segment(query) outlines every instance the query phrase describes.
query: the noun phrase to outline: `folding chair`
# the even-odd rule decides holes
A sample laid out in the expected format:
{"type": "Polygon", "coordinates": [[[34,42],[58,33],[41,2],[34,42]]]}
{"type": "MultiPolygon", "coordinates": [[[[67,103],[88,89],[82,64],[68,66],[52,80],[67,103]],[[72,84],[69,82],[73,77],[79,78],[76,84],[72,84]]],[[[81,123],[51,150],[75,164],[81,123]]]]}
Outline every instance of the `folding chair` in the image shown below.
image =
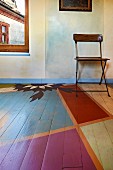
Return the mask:
{"type": "MultiPolygon", "coordinates": [[[[78,91],[77,88],[77,84],[79,83],[78,78],[78,70],[79,62],[100,62],[100,65],[102,69],[102,72],[99,84],[103,83],[102,82],[103,79],[105,82],[106,90],[100,91],[103,92],[107,92],[109,97],[110,97],[110,95],[108,89],[107,83],[104,70],[105,70],[106,64],[108,60],[111,60],[108,58],[102,58],[102,46],[103,36],[100,34],[73,34],[73,39],[75,42],[76,56],[75,61],[76,59],[76,91],[78,91]],[[98,57],[94,57],[90,56],[89,58],[89,56],[85,57],[80,57],[78,54],[78,41],[79,43],[82,42],[95,42],[99,43],[99,48],[100,46],[99,52],[100,50],[100,55],[98,57]]],[[[96,92],[95,91],[97,92],[97,90],[94,91],[93,89],[92,92],[96,92]]]]}

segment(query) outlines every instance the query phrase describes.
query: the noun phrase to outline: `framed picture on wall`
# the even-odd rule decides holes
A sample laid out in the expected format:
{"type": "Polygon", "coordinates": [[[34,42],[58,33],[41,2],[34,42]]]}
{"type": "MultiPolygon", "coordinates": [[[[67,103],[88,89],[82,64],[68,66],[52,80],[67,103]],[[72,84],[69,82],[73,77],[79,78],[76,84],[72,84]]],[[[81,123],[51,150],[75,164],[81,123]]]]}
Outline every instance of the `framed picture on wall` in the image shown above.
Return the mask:
{"type": "Polygon", "coordinates": [[[59,10],[62,11],[87,11],[91,12],[92,10],[92,0],[59,0],[59,10]]]}

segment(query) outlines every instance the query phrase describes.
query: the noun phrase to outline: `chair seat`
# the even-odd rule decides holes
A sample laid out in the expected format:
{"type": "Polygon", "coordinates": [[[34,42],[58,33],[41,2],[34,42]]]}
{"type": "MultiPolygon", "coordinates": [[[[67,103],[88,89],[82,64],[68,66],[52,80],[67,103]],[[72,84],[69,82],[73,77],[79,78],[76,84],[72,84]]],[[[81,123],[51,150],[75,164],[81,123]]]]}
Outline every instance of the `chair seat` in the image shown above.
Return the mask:
{"type": "Polygon", "coordinates": [[[76,59],[74,60],[81,61],[104,61],[111,60],[109,58],[105,58],[95,57],[77,57],[73,59],[76,59]]]}

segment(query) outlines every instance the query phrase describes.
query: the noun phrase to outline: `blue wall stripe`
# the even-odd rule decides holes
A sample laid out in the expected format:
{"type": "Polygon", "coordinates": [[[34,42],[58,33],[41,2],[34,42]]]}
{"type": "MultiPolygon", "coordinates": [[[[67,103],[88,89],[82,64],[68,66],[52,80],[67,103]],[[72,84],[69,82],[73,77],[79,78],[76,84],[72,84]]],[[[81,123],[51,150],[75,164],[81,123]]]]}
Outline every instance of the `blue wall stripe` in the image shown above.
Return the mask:
{"type": "Polygon", "coordinates": [[[0,52],[0,56],[13,56],[11,57],[16,56],[30,56],[30,53],[25,53],[17,52],[19,53],[15,52],[0,52]]]}
{"type": "MultiPolygon", "coordinates": [[[[38,84],[49,83],[58,83],[56,84],[60,83],[64,83],[71,84],[75,83],[75,79],[73,78],[68,79],[64,78],[63,80],[63,78],[53,79],[46,79],[48,78],[42,79],[34,79],[30,78],[32,79],[28,78],[30,79],[22,78],[0,78],[0,84],[36,84],[40,83],[38,84]]],[[[83,83],[99,83],[99,79],[82,79],[78,82],[83,83]]],[[[113,79],[107,79],[107,83],[113,83],[113,79]]]]}

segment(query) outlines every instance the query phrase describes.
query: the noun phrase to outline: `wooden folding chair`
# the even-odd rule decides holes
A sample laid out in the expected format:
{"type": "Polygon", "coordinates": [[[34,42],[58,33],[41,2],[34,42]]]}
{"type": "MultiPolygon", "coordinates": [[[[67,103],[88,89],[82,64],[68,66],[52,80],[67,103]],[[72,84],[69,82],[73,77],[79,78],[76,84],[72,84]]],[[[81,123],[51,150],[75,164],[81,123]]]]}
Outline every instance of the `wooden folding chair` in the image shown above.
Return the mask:
{"type": "MultiPolygon", "coordinates": [[[[75,61],[76,59],[76,91],[78,91],[77,88],[77,84],[79,83],[78,78],[78,70],[79,62],[98,62],[96,61],[100,62],[100,65],[102,69],[102,72],[99,84],[103,83],[102,82],[103,79],[105,82],[106,90],[101,91],[103,92],[107,92],[109,97],[110,97],[110,95],[108,89],[107,83],[104,70],[105,70],[106,64],[108,60],[111,60],[108,58],[103,58],[102,55],[102,46],[103,36],[100,34],[73,34],[73,39],[75,42],[76,56],[75,61]],[[79,43],[82,42],[96,42],[100,44],[99,47],[101,48],[99,49],[100,53],[98,57],[91,57],[93,56],[89,57],[90,56],[84,57],[80,57],[78,53],[78,41],[79,43]]],[[[94,90],[91,91],[94,92],[94,90]]],[[[96,90],[95,90],[96,92],[98,91],[96,90]]]]}

